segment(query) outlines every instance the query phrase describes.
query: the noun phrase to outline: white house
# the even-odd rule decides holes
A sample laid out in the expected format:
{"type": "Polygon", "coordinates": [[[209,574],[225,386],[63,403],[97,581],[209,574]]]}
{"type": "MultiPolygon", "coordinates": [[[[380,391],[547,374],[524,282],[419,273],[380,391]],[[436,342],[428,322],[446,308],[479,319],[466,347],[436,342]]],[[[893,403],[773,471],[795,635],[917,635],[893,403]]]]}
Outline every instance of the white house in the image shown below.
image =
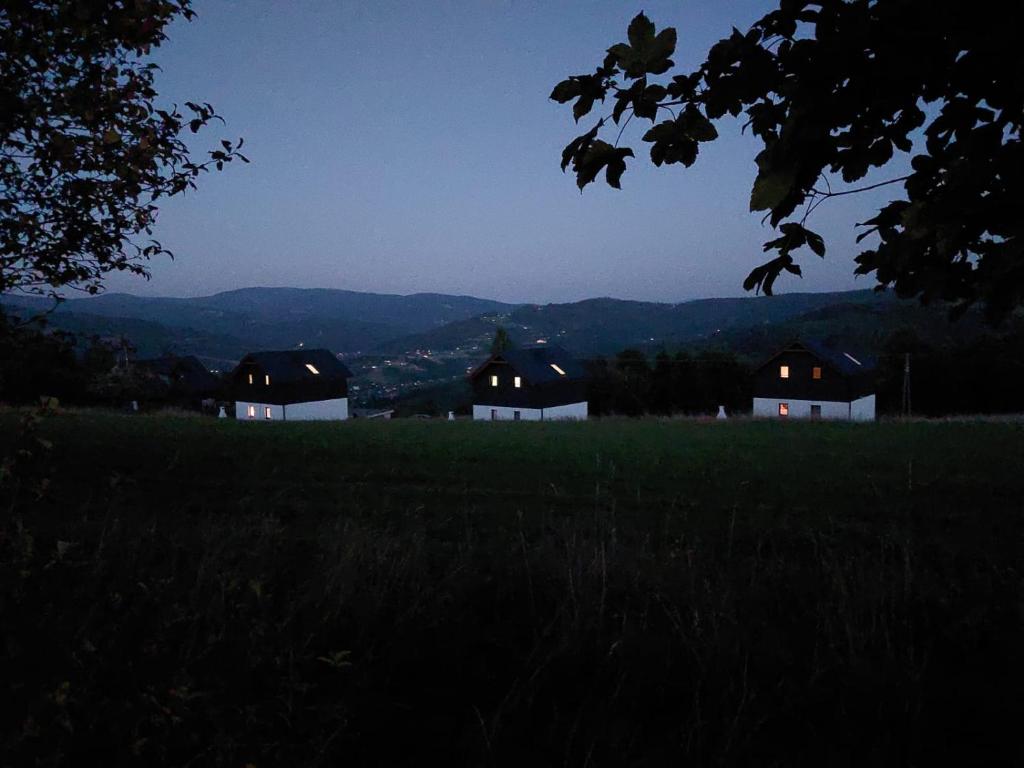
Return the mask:
{"type": "Polygon", "coordinates": [[[754,395],[753,402],[753,415],[759,417],[780,418],[875,420],[874,361],[860,354],[836,351],[816,343],[795,340],[763,363],[753,374],[754,395]]]}
{"type": "Polygon", "coordinates": [[[235,401],[235,415],[238,420],[259,421],[344,420],[349,418],[348,395],[348,380],[352,372],[329,351],[324,349],[301,349],[286,351],[271,351],[250,353],[243,358],[232,374],[231,388],[235,401]]]}
{"type": "Polygon", "coordinates": [[[588,415],[587,389],[588,377],[585,368],[559,346],[545,344],[515,349],[510,349],[494,354],[468,376],[474,390],[473,409],[473,420],[529,420],[586,419],[588,415]]]}

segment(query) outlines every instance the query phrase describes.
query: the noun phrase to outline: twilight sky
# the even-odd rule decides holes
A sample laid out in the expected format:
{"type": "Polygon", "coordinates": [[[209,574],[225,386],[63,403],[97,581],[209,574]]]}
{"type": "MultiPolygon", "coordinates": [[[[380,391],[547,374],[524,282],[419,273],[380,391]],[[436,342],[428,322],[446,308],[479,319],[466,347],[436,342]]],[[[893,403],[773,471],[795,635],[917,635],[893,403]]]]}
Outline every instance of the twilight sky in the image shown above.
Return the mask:
{"type": "MultiPolygon", "coordinates": [[[[654,169],[646,158],[648,146],[639,140],[649,122],[634,120],[621,142],[637,151],[619,191],[594,183],[581,196],[571,174],[559,171],[561,147],[596,121],[600,105],[576,127],[569,109],[547,99],[553,85],[567,75],[593,71],[609,45],[624,39],[627,22],[642,8],[658,25],[678,28],[677,65],[696,66],[710,45],[736,26],[745,29],[774,4],[764,0],[601,1],[499,0],[369,1],[195,0],[196,20],[174,24],[156,58],[164,70],[158,81],[162,102],[209,101],[228,122],[200,134],[194,148],[210,148],[220,136],[243,137],[251,165],[236,164],[200,180],[199,190],[163,204],[156,235],[177,257],[152,263],[153,280],[113,276],[107,290],[150,295],[200,295],[247,286],[327,287],[390,293],[433,291],[525,302],[569,301],[598,296],[664,301],[743,294],[741,281],[762,259],[760,245],[772,235],[747,208],[757,146],[733,121],[718,121],[721,140],[705,146],[695,167],[654,169]]],[[[872,281],[853,278],[854,222],[870,217],[872,208],[899,192],[884,190],[825,202],[809,223],[829,242],[828,258],[803,257],[804,279],[779,279],[778,291],[815,291],[870,287],[872,281]]]]}

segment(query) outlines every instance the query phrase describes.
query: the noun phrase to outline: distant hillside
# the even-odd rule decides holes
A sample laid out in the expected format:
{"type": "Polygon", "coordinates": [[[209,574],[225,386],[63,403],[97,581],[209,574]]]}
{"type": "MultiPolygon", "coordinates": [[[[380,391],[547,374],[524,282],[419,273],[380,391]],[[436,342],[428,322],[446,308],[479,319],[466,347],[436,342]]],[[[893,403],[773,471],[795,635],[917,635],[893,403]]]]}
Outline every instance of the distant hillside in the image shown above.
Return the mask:
{"type": "Polygon", "coordinates": [[[47,317],[46,327],[71,333],[78,337],[79,344],[85,346],[92,337],[108,340],[127,339],[138,358],[154,357],[166,354],[197,355],[212,369],[231,367],[249,348],[241,339],[183,326],[173,327],[155,322],[127,317],[110,317],[77,312],[62,312],[47,317]]]}
{"type": "Polygon", "coordinates": [[[478,347],[482,338],[492,336],[497,325],[503,325],[517,344],[532,343],[539,339],[555,341],[584,356],[613,354],[625,348],[677,347],[711,339],[719,335],[776,325],[815,311],[839,304],[874,307],[882,311],[898,302],[892,296],[866,291],[698,300],[677,304],[668,304],[599,298],[566,304],[530,305],[514,308],[504,313],[457,322],[436,329],[387,342],[375,351],[385,354],[396,354],[418,349],[443,350],[478,347]]]}
{"type": "Polygon", "coordinates": [[[894,334],[907,333],[921,342],[937,348],[947,348],[974,342],[993,333],[983,322],[979,311],[971,311],[955,322],[949,321],[948,308],[944,306],[923,306],[917,302],[892,299],[881,302],[840,302],[819,308],[773,324],[764,324],[733,329],[714,339],[714,346],[726,348],[748,361],[760,360],[794,338],[815,339],[835,348],[843,348],[877,356],[881,354],[887,342],[894,334]]]}
{"type": "MultiPolygon", "coordinates": [[[[248,288],[197,298],[154,298],[115,294],[65,301],[49,317],[50,326],[86,335],[126,336],[143,356],[172,352],[194,354],[221,368],[251,349],[322,346],[344,355],[370,398],[394,397],[413,387],[440,384],[456,372],[461,375],[485,355],[498,325],[505,327],[514,343],[558,342],[581,357],[610,356],[628,347],[653,353],[659,350],[725,348],[748,360],[758,359],[789,339],[800,335],[866,351],[876,351],[892,332],[911,327],[921,339],[940,346],[978,336],[984,329],[975,313],[951,325],[943,307],[928,308],[871,290],[698,300],[673,304],[599,298],[564,304],[515,305],[470,297],[438,294],[392,295],[324,289],[248,288]]],[[[52,306],[44,300],[2,296],[4,304],[41,311],[52,306]]]]}
{"type": "MultiPolygon", "coordinates": [[[[132,320],[164,325],[172,337],[181,328],[239,341],[243,348],[289,348],[299,344],[323,346],[342,353],[356,353],[401,336],[422,332],[484,313],[511,310],[513,305],[473,297],[436,294],[390,295],[327,289],[248,288],[195,298],[138,297],[126,294],[105,294],[97,297],[70,299],[61,304],[50,316],[52,326],[61,328],[83,323],[71,316],[108,317],[107,332],[131,336],[132,320]]],[[[42,312],[52,307],[52,301],[10,296],[1,298],[5,304],[42,312]]],[[[205,350],[189,344],[187,351],[202,354],[205,350]]]]}

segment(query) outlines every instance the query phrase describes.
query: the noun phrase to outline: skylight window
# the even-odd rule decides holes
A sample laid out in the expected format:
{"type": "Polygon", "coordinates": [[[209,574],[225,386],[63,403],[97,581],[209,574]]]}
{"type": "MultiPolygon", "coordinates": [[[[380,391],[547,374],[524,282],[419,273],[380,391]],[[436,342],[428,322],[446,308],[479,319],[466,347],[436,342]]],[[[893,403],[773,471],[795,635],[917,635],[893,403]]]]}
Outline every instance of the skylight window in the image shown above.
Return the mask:
{"type": "Polygon", "coordinates": [[[559,375],[564,376],[566,375],[565,371],[555,363],[550,363],[550,367],[558,373],[559,375]]]}
{"type": "Polygon", "coordinates": [[[310,363],[306,363],[305,366],[311,373],[315,375],[319,375],[319,371],[314,365],[310,363]]]}
{"type": "Polygon", "coordinates": [[[854,357],[848,353],[843,353],[846,358],[847,358],[857,365],[861,367],[862,363],[854,357]]]}

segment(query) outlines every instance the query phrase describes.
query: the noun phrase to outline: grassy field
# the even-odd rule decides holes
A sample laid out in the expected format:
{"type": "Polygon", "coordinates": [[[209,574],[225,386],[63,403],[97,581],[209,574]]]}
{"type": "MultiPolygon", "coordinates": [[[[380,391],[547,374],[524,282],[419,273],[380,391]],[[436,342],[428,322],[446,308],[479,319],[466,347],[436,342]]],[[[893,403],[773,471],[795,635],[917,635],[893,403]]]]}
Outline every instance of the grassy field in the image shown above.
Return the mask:
{"type": "Polygon", "coordinates": [[[19,411],[0,411],[0,765],[404,765],[541,766],[1022,764],[1024,704],[1024,424],[968,422],[851,424],[629,420],[582,423],[356,422],[341,424],[252,424],[194,418],[69,413],[40,419],[31,435],[21,434],[19,411]]]}

